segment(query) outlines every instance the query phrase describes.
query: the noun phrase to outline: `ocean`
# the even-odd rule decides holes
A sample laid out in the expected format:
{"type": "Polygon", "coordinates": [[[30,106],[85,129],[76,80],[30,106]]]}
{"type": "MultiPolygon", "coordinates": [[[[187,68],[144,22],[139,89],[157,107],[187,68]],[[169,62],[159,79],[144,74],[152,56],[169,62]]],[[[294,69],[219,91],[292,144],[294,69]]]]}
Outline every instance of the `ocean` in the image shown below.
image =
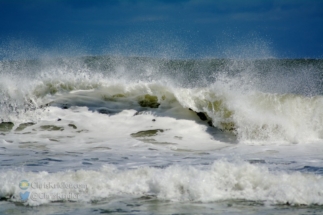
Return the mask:
{"type": "Polygon", "coordinates": [[[173,59],[146,57],[98,56],[76,57],[4,60],[0,62],[0,214],[276,214],[320,214],[323,210],[323,59],[173,59]]]}

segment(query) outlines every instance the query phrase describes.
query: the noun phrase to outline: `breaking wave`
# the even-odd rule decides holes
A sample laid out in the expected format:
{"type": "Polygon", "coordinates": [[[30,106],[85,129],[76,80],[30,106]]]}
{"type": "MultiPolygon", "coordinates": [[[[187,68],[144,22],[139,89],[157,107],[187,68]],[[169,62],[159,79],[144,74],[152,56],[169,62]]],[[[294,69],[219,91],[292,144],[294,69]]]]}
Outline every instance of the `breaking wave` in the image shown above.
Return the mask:
{"type": "Polygon", "coordinates": [[[3,122],[18,122],[37,121],[34,113],[49,106],[54,106],[66,109],[76,106],[85,106],[90,111],[95,111],[105,114],[115,114],[129,109],[141,112],[150,111],[157,115],[178,118],[184,118],[206,123],[213,128],[234,134],[240,142],[255,144],[280,143],[305,143],[318,141],[323,138],[323,113],[322,109],[323,99],[321,95],[321,83],[318,79],[312,78],[303,84],[299,84],[298,79],[302,79],[304,70],[309,71],[308,77],[316,77],[322,70],[322,61],[290,60],[237,61],[223,60],[172,60],[137,58],[110,58],[88,57],[81,60],[71,59],[58,59],[46,62],[38,61],[2,62],[1,66],[2,78],[0,82],[1,94],[1,118],[3,122]],[[281,72],[285,72],[285,76],[281,76],[281,72]],[[290,77],[292,71],[294,76],[290,77]]]}
{"type": "Polygon", "coordinates": [[[100,201],[110,198],[128,197],[135,198],[148,198],[178,202],[209,202],[229,200],[240,200],[274,204],[301,205],[323,205],[323,182],[321,176],[296,172],[292,173],[280,172],[270,172],[267,168],[246,163],[234,163],[218,160],[206,169],[190,166],[179,166],[175,165],[163,168],[144,167],[132,170],[119,170],[112,165],[105,166],[98,170],[81,170],[51,173],[45,172],[22,172],[11,170],[2,175],[0,190],[0,196],[14,202],[20,202],[26,205],[34,206],[59,201],[74,201],[87,202],[100,201]],[[20,194],[21,190],[18,185],[22,179],[28,181],[29,185],[28,189],[29,197],[27,201],[21,202],[20,194]]]}

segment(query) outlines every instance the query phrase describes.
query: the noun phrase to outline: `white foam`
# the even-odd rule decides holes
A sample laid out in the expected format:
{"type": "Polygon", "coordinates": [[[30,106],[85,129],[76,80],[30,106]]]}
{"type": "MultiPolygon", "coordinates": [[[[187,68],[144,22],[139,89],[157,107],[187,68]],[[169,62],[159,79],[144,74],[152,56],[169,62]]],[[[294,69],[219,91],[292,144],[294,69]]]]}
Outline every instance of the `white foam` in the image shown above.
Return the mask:
{"type": "MultiPolygon", "coordinates": [[[[211,133],[206,132],[208,127],[204,124],[200,124],[193,120],[181,119],[176,119],[172,117],[161,116],[157,116],[149,112],[135,116],[136,110],[124,110],[111,116],[89,111],[87,107],[72,108],[67,110],[55,107],[49,107],[42,113],[41,120],[36,124],[28,127],[21,131],[8,133],[5,138],[18,146],[22,142],[27,140],[45,144],[47,148],[58,150],[84,150],[99,146],[110,147],[120,147],[125,148],[142,144],[149,146],[164,147],[176,150],[181,149],[203,150],[220,148],[227,145],[219,141],[215,140],[211,133]],[[151,137],[144,137],[138,140],[132,137],[131,134],[154,129],[164,130],[151,137]],[[56,129],[47,128],[49,126],[56,126],[56,129]],[[56,140],[54,144],[51,140],[56,140]],[[148,142],[143,140],[148,139],[148,142]]],[[[192,113],[193,118],[197,117],[192,113]]]]}
{"type": "Polygon", "coordinates": [[[317,175],[305,174],[298,172],[291,173],[283,172],[271,172],[264,167],[257,166],[247,163],[232,163],[225,161],[216,161],[213,165],[202,169],[199,167],[174,165],[164,169],[145,167],[132,170],[119,170],[112,166],[105,166],[96,171],[86,170],[71,171],[52,173],[43,172],[35,173],[31,172],[9,171],[2,171],[0,176],[1,178],[0,191],[0,197],[10,197],[13,202],[22,202],[19,196],[22,191],[18,185],[21,180],[28,180],[29,183],[34,185],[28,188],[34,198],[29,198],[24,204],[32,206],[44,204],[52,201],[61,200],[56,196],[71,195],[77,196],[77,198],[68,200],[83,202],[99,201],[112,197],[122,196],[127,197],[137,198],[145,196],[152,196],[160,200],[168,200],[177,202],[208,202],[226,200],[237,200],[241,199],[246,200],[266,202],[272,204],[283,204],[304,205],[323,204],[323,178],[317,175]],[[73,188],[48,188],[44,187],[40,188],[35,186],[35,182],[43,184],[49,183],[54,184],[61,183],[70,184],[74,186],[73,188]],[[55,196],[51,199],[41,198],[40,196],[45,194],[48,196],[55,196]]]}

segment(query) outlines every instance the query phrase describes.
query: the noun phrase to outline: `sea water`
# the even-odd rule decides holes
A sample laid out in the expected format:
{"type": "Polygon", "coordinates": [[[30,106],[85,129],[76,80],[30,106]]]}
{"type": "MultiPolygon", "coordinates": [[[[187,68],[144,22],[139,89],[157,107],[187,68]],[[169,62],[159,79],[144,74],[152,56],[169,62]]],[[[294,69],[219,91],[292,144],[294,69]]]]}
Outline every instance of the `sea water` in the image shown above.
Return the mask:
{"type": "Polygon", "coordinates": [[[153,214],[318,214],[323,210],[323,66],[323,60],[289,59],[237,60],[223,59],[202,59],[190,60],[137,57],[90,56],[86,57],[23,60],[1,60],[0,65],[0,198],[0,213],[7,214],[153,214]]]}

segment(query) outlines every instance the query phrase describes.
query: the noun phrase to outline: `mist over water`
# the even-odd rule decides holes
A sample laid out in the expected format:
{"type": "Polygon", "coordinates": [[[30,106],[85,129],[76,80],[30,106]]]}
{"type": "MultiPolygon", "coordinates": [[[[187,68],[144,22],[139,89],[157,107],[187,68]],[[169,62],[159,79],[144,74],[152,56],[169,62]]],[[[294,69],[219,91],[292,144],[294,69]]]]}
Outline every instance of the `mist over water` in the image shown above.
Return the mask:
{"type": "Polygon", "coordinates": [[[24,115],[27,110],[35,110],[45,105],[52,103],[62,107],[62,105],[95,107],[109,108],[108,97],[114,97],[121,94],[121,98],[115,98],[113,102],[124,102],[125,107],[119,106],[120,110],[139,107],[138,100],[146,95],[156,97],[156,102],[171,108],[175,103],[185,109],[191,109],[197,112],[204,112],[212,119],[213,126],[222,129],[234,130],[234,134],[238,135],[242,127],[257,132],[271,126],[270,130],[277,130],[282,137],[278,138],[284,140],[287,127],[292,126],[293,132],[298,132],[295,126],[303,125],[316,133],[317,138],[320,138],[321,125],[313,125],[312,117],[318,114],[320,118],[319,106],[321,102],[322,80],[321,81],[322,60],[264,59],[253,60],[215,59],[180,60],[139,57],[109,57],[89,56],[89,57],[44,59],[36,60],[2,61],[1,65],[3,74],[2,89],[3,98],[2,103],[3,121],[18,120],[20,114],[24,115]],[[245,122],[253,118],[255,114],[265,115],[280,118],[269,125],[266,117],[257,122],[245,122]],[[81,92],[83,98],[77,100],[78,90],[85,90],[89,92],[81,92]],[[64,100],[65,104],[55,103],[56,99],[64,100]],[[282,122],[281,117],[286,118],[287,122],[282,122]],[[245,114],[250,119],[243,119],[245,114]],[[91,100],[94,96],[96,101],[91,100]]]}

